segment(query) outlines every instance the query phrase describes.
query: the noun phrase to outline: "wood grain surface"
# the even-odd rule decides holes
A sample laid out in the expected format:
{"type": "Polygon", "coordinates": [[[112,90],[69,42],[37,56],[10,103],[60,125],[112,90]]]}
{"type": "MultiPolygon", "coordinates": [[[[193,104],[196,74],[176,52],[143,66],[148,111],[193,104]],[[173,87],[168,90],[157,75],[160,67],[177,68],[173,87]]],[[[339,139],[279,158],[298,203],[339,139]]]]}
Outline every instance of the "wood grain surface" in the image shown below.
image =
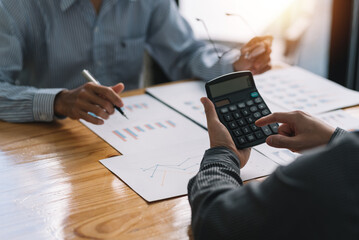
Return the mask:
{"type": "MultiPolygon", "coordinates": [[[[153,239],[191,239],[190,219],[191,213],[189,204],[186,196],[170,199],[149,204],[140,197],[123,182],[104,167],[98,160],[121,154],[118,152],[84,126],[80,122],[68,119],[48,123],[31,123],[21,124],[0,122],[0,239],[153,239]]],[[[144,93],[143,89],[129,92],[123,95],[127,96],[144,93]]],[[[359,107],[347,110],[359,117],[359,107]]]]}

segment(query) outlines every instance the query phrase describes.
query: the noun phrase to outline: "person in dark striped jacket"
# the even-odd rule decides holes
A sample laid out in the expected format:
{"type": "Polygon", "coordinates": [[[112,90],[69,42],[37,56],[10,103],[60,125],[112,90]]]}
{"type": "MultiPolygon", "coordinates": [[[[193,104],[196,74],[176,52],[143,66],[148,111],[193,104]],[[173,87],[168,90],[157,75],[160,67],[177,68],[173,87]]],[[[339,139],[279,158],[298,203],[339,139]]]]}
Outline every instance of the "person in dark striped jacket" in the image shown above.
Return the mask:
{"type": "Polygon", "coordinates": [[[289,149],[296,152],[306,151],[292,163],[287,166],[281,166],[262,182],[253,182],[243,185],[240,174],[240,169],[247,163],[251,149],[237,150],[226,127],[219,122],[213,103],[207,98],[202,98],[205,108],[211,148],[205,152],[198,174],[189,181],[188,188],[189,201],[192,209],[192,228],[194,239],[223,239],[265,239],[288,240],[318,239],[335,240],[339,239],[354,240],[359,238],[359,132],[350,133],[338,128],[334,129],[309,115],[299,111],[286,113],[274,113],[256,121],[256,126],[262,126],[276,122],[283,123],[278,130],[279,134],[268,137],[266,141],[270,146],[289,149]]]}

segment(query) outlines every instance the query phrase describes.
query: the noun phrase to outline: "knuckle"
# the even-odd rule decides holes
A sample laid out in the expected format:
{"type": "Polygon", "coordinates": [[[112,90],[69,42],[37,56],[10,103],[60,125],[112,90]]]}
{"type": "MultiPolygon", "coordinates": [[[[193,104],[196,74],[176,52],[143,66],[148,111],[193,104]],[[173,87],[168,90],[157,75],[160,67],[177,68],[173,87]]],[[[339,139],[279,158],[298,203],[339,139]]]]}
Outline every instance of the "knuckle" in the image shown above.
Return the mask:
{"type": "Polygon", "coordinates": [[[107,102],[104,104],[104,108],[111,111],[113,110],[113,105],[111,103],[107,102]]]}
{"type": "Polygon", "coordinates": [[[295,110],[294,113],[296,116],[301,117],[305,116],[305,113],[304,112],[299,110],[295,110]]]}
{"type": "Polygon", "coordinates": [[[84,89],[88,89],[92,87],[93,85],[93,83],[87,82],[89,83],[85,83],[83,86],[84,89]]]}
{"type": "MultiPolygon", "coordinates": [[[[87,88],[81,88],[78,94],[79,97],[84,97],[87,93],[87,88]]],[[[78,100],[78,99],[79,98],[75,99],[78,100]]]]}

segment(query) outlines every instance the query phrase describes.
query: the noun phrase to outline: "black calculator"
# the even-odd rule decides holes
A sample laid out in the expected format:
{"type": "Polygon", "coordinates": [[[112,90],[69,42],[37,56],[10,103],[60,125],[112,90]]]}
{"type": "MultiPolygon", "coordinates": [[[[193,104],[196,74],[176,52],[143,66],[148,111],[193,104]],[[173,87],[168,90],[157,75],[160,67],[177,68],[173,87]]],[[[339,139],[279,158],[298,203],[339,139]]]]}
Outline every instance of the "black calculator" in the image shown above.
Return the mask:
{"type": "Polygon", "coordinates": [[[278,133],[278,124],[276,123],[261,127],[257,127],[254,123],[256,120],[271,113],[268,107],[259,93],[255,85],[252,73],[249,71],[243,71],[239,72],[235,72],[218,77],[206,83],[206,90],[208,98],[214,103],[219,118],[229,131],[238,149],[242,149],[254,146],[263,143],[269,135],[278,133]]]}

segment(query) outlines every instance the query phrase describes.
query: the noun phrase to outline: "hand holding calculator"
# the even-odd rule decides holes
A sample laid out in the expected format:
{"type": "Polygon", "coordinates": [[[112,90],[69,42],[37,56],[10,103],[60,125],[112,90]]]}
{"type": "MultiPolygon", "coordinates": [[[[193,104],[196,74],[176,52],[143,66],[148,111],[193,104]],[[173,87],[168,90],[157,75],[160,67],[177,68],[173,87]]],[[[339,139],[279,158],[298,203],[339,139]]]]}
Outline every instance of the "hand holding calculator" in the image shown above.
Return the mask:
{"type": "Polygon", "coordinates": [[[243,71],[241,72],[236,72],[224,75],[214,79],[206,83],[206,90],[208,98],[214,103],[217,114],[220,120],[226,127],[229,131],[235,144],[238,149],[248,148],[265,142],[267,136],[278,133],[278,124],[276,123],[261,127],[257,127],[254,123],[256,120],[271,113],[263,99],[260,95],[255,85],[251,71],[243,71]]]}

